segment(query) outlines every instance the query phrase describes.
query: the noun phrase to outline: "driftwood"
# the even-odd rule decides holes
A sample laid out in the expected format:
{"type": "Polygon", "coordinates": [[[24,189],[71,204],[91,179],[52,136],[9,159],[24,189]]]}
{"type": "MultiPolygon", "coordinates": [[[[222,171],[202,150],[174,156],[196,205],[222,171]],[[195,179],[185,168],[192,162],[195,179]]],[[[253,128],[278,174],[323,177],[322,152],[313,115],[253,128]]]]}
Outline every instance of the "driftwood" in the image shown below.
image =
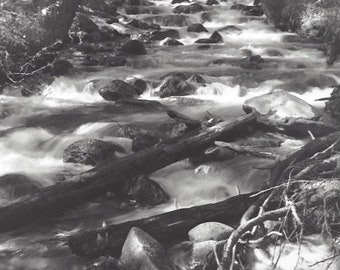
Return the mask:
{"type": "Polygon", "coordinates": [[[180,123],[184,123],[188,128],[193,129],[201,127],[202,123],[201,121],[197,120],[182,114],[172,110],[168,110],[167,113],[169,117],[173,119],[177,122],[180,123]]]}
{"type": "Polygon", "coordinates": [[[122,247],[129,231],[133,227],[141,228],[163,244],[166,245],[187,239],[187,232],[195,226],[204,222],[215,221],[231,225],[237,225],[243,213],[257,198],[251,194],[238,195],[218,203],[177,210],[148,218],[111,225],[99,229],[82,232],[67,238],[66,240],[72,251],[77,255],[89,257],[95,257],[107,254],[119,256],[122,247]]]}
{"type": "Polygon", "coordinates": [[[175,143],[168,145],[159,145],[119,159],[112,160],[98,166],[93,169],[72,178],[68,181],[44,188],[35,194],[20,199],[10,204],[0,208],[0,232],[9,231],[27,224],[27,223],[38,219],[56,215],[58,213],[69,209],[74,206],[115,188],[117,182],[121,181],[141,175],[145,175],[167,166],[173,163],[187,158],[207,148],[222,137],[225,139],[236,136],[251,123],[255,121],[256,117],[256,113],[252,113],[238,118],[236,120],[223,122],[204,130],[200,133],[181,140],[175,143]]]}

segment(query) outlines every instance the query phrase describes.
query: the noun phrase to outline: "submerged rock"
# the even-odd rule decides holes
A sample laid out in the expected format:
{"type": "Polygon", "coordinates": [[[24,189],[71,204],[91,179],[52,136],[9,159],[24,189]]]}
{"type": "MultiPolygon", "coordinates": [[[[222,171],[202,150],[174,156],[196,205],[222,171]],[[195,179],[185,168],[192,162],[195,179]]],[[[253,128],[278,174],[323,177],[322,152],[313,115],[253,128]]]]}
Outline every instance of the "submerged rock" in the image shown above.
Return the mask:
{"type": "Polygon", "coordinates": [[[196,43],[223,43],[223,38],[218,31],[215,31],[208,39],[204,38],[205,39],[199,39],[194,42],[196,43]]]}
{"type": "Polygon", "coordinates": [[[246,7],[242,9],[242,13],[245,15],[250,16],[260,16],[264,15],[264,12],[261,5],[256,5],[254,6],[246,6],[246,7]]]}
{"type": "Polygon", "coordinates": [[[175,270],[175,269],[164,249],[159,242],[140,229],[135,227],[130,230],[130,231],[127,237],[122,250],[122,254],[120,260],[123,266],[123,269],[130,270],[175,270]]]}
{"type": "Polygon", "coordinates": [[[196,33],[204,32],[208,32],[208,31],[203,25],[199,23],[197,23],[189,25],[188,29],[187,27],[187,32],[198,32],[196,33]]]}
{"type": "Polygon", "coordinates": [[[121,51],[128,54],[137,55],[144,55],[146,54],[146,50],[144,46],[140,41],[136,40],[130,40],[122,46],[121,51]]]}
{"type": "Polygon", "coordinates": [[[233,25],[228,25],[224,27],[218,29],[219,32],[234,33],[238,34],[239,33],[243,30],[238,27],[233,25]]]}
{"type": "Polygon", "coordinates": [[[121,152],[125,152],[125,149],[121,146],[113,143],[95,139],[82,139],[68,146],[64,151],[63,158],[64,162],[71,163],[77,163],[95,166],[101,162],[109,158],[115,158],[116,151],[121,152]]]}
{"type": "Polygon", "coordinates": [[[284,121],[288,118],[295,118],[314,119],[319,117],[318,111],[312,106],[303,100],[291,94],[284,91],[279,91],[271,93],[262,95],[252,98],[248,100],[244,103],[244,110],[247,111],[251,108],[253,108],[262,115],[266,115],[271,118],[284,121]]]}
{"type": "Polygon", "coordinates": [[[210,240],[218,241],[228,239],[228,238],[234,230],[233,228],[229,226],[222,223],[216,222],[208,222],[198,225],[189,231],[188,235],[190,240],[194,242],[202,242],[210,240]]]}
{"type": "Polygon", "coordinates": [[[127,184],[125,188],[127,196],[131,199],[136,201],[142,205],[158,205],[169,201],[170,197],[162,188],[158,183],[149,178],[145,176],[141,176],[141,177],[130,180],[127,184]]]}
{"type": "Polygon", "coordinates": [[[193,94],[196,89],[197,88],[193,85],[187,82],[182,78],[178,76],[168,76],[164,81],[160,87],[159,91],[160,95],[161,98],[173,96],[181,96],[193,94]]]}
{"type": "Polygon", "coordinates": [[[213,249],[217,242],[215,241],[206,241],[198,243],[194,243],[189,241],[187,241],[174,246],[168,250],[169,257],[178,269],[187,269],[185,270],[194,269],[206,269],[205,266],[209,264],[209,255],[213,253],[213,249]]]}
{"type": "Polygon", "coordinates": [[[158,30],[147,33],[146,36],[150,41],[154,41],[159,40],[159,41],[169,37],[169,38],[173,38],[177,39],[180,38],[179,33],[177,30],[171,29],[167,29],[163,30],[158,30]]]}
{"type": "Polygon", "coordinates": [[[8,175],[1,176],[0,179],[0,200],[11,200],[27,195],[32,194],[39,190],[41,186],[40,184],[29,177],[22,174],[6,174],[8,175]]]}
{"type": "Polygon", "coordinates": [[[192,14],[195,13],[200,12],[204,10],[202,5],[195,3],[194,4],[186,5],[180,5],[175,8],[173,12],[176,13],[192,14]]]}
{"type": "Polygon", "coordinates": [[[105,100],[116,101],[122,98],[133,98],[139,95],[139,92],[137,88],[121,80],[114,80],[99,90],[99,93],[105,100]]]}

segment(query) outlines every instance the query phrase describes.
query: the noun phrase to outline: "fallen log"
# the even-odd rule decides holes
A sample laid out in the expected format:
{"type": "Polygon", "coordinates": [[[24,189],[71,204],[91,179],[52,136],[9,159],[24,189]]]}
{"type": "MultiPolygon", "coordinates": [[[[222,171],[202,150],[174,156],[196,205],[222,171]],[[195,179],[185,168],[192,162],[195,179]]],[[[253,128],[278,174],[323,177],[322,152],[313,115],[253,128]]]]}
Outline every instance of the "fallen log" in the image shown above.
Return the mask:
{"type": "Polygon", "coordinates": [[[55,185],[43,188],[35,194],[22,198],[10,204],[4,206],[0,208],[0,232],[9,231],[25,225],[30,222],[52,216],[69,209],[94,197],[114,189],[117,182],[132,178],[141,175],[146,175],[169,165],[175,162],[185,159],[202,151],[213,144],[215,140],[230,138],[236,136],[251,123],[255,121],[256,117],[256,112],[239,117],[235,120],[222,122],[199,133],[169,145],[158,145],[122,158],[111,160],[77,176],[73,177],[67,181],[59,183],[55,185]]]}
{"type": "Polygon", "coordinates": [[[78,233],[65,239],[67,243],[70,247],[73,253],[80,256],[92,257],[96,257],[109,254],[115,256],[119,256],[123,245],[129,230],[133,227],[137,227],[145,231],[165,246],[177,242],[187,239],[187,234],[190,229],[199,224],[211,221],[221,222],[230,225],[237,225],[245,210],[256,200],[256,196],[250,196],[255,193],[238,195],[218,203],[177,210],[148,218],[111,225],[101,228],[78,233]]]}

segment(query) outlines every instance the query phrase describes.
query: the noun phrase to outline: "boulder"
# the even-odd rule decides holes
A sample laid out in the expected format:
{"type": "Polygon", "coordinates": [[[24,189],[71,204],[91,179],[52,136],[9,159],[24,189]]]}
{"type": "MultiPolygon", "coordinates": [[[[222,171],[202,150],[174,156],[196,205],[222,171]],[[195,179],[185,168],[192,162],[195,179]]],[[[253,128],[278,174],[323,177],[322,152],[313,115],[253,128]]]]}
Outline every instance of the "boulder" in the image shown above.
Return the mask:
{"type": "Polygon", "coordinates": [[[207,0],[206,3],[206,5],[212,6],[213,5],[219,5],[219,2],[216,0],[207,0]]]}
{"type": "Polygon", "coordinates": [[[1,176],[0,177],[0,201],[3,200],[11,200],[27,195],[32,194],[39,190],[41,186],[40,184],[29,177],[21,174],[9,174],[1,176]]]}
{"type": "Polygon", "coordinates": [[[152,41],[159,40],[159,41],[164,39],[168,37],[170,38],[174,38],[176,39],[180,38],[179,33],[177,30],[171,29],[165,29],[163,30],[159,30],[153,31],[148,33],[149,39],[152,41]]]}
{"type": "Polygon", "coordinates": [[[188,15],[178,14],[168,14],[162,16],[162,25],[165,26],[170,26],[181,27],[189,25],[190,21],[188,17],[188,15]]]}
{"type": "Polygon", "coordinates": [[[244,103],[244,110],[249,112],[249,108],[253,108],[262,115],[266,115],[270,118],[276,120],[285,121],[289,118],[315,119],[319,117],[318,111],[312,106],[303,100],[291,94],[284,91],[279,91],[266,94],[262,95],[252,98],[248,100],[244,103]]]}
{"type": "Polygon", "coordinates": [[[81,13],[77,13],[74,23],[76,25],[71,26],[71,30],[74,27],[78,27],[80,31],[85,31],[83,32],[90,33],[97,32],[99,29],[96,23],[95,23],[89,18],[85,15],[81,13]]]}
{"type": "Polygon", "coordinates": [[[212,35],[207,39],[199,39],[194,42],[196,43],[223,43],[223,38],[218,31],[214,31],[212,35]]]}
{"type": "Polygon", "coordinates": [[[180,5],[175,8],[173,12],[176,13],[180,14],[181,13],[187,14],[191,14],[200,12],[204,10],[202,5],[201,4],[193,3],[195,4],[185,5],[180,5]]]}
{"type": "Polygon", "coordinates": [[[216,222],[208,222],[198,225],[190,230],[188,234],[190,241],[197,242],[202,242],[210,240],[219,241],[223,240],[228,239],[228,238],[234,230],[233,228],[229,226],[222,223],[216,222]]]}
{"type": "Polygon", "coordinates": [[[133,227],[130,231],[123,246],[120,260],[123,266],[123,269],[134,270],[175,270],[174,266],[170,260],[164,249],[159,242],[143,231],[139,228],[133,227]]]}
{"type": "Polygon", "coordinates": [[[137,55],[144,55],[146,54],[146,50],[144,46],[140,41],[136,40],[130,40],[122,46],[121,51],[128,54],[137,55]]]}
{"type": "Polygon", "coordinates": [[[67,163],[76,163],[95,166],[109,158],[115,158],[115,152],[125,152],[125,149],[121,146],[113,143],[95,139],[83,139],[73,143],[67,147],[64,151],[63,156],[63,161],[67,163]]]}
{"type": "Polygon", "coordinates": [[[207,22],[211,22],[212,20],[210,13],[206,12],[201,13],[201,17],[200,15],[201,21],[202,23],[207,22]]]}
{"type": "Polygon", "coordinates": [[[108,84],[100,89],[99,93],[105,100],[116,101],[122,98],[133,98],[139,95],[138,93],[140,92],[137,88],[121,80],[113,80],[108,84]]]}
{"type": "Polygon", "coordinates": [[[242,30],[238,27],[233,25],[229,25],[218,29],[219,32],[234,33],[239,34],[242,30]]]}
{"type": "Polygon", "coordinates": [[[242,4],[233,4],[230,9],[233,10],[240,10],[241,11],[246,8],[246,6],[242,4]]]}
{"type": "Polygon", "coordinates": [[[162,43],[163,46],[179,46],[184,45],[184,44],[177,40],[178,39],[170,38],[166,38],[162,43]]]}
{"type": "Polygon", "coordinates": [[[199,84],[205,85],[207,83],[205,79],[199,74],[195,74],[191,76],[188,80],[188,82],[199,84]]]}
{"type": "Polygon", "coordinates": [[[196,89],[197,88],[193,85],[187,82],[182,78],[178,76],[168,76],[164,81],[160,87],[159,91],[160,95],[161,98],[173,96],[181,96],[193,94],[196,89]]]}
{"type": "Polygon", "coordinates": [[[145,176],[140,176],[142,177],[137,178],[127,181],[127,185],[125,187],[125,194],[131,199],[137,202],[142,205],[149,205],[153,206],[165,203],[169,201],[170,197],[162,188],[158,183],[152,180],[145,176]]]}
{"type": "Polygon", "coordinates": [[[250,55],[241,61],[240,67],[244,69],[257,70],[258,70],[262,69],[261,64],[264,63],[264,59],[259,55],[250,55]]]}
{"type": "Polygon", "coordinates": [[[194,23],[196,24],[192,24],[188,26],[187,31],[188,32],[198,32],[196,33],[204,32],[208,32],[208,31],[203,25],[199,23],[194,23]]]}
{"type": "Polygon", "coordinates": [[[134,77],[126,81],[129,83],[129,84],[136,88],[138,95],[144,94],[143,93],[146,91],[147,87],[147,83],[143,80],[138,78],[138,77],[134,77]]]}
{"type": "Polygon", "coordinates": [[[56,60],[53,64],[51,72],[52,75],[57,76],[61,76],[70,75],[73,68],[73,65],[67,60],[63,59],[61,60],[56,60]]]}
{"type": "Polygon", "coordinates": [[[242,11],[243,14],[247,16],[260,16],[264,15],[264,13],[261,5],[256,5],[254,6],[246,6],[242,11]]]}
{"type": "MultiPolygon", "coordinates": [[[[194,243],[189,241],[187,241],[174,246],[168,250],[169,257],[178,269],[211,269],[209,268],[204,268],[208,265],[211,266],[209,262],[209,255],[213,254],[214,248],[217,242],[215,241],[207,241],[198,243],[194,243]]],[[[215,268],[210,268],[213,269],[215,268]]]]}
{"type": "Polygon", "coordinates": [[[160,137],[155,133],[151,131],[146,130],[133,125],[129,125],[124,128],[124,135],[128,138],[132,139],[132,149],[135,153],[136,152],[149,148],[157,144],[161,141],[160,137]]]}

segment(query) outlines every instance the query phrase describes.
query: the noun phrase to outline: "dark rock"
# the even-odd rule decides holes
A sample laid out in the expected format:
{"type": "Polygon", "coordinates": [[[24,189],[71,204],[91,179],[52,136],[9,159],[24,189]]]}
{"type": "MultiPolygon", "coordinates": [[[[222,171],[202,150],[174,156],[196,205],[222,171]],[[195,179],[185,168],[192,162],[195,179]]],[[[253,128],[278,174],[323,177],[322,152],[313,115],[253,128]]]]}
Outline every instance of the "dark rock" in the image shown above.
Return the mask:
{"type": "Polygon", "coordinates": [[[242,11],[243,14],[247,16],[260,16],[264,15],[264,12],[261,5],[258,5],[254,6],[249,6],[245,7],[242,11]]]}
{"type": "Polygon", "coordinates": [[[207,22],[211,22],[212,20],[211,15],[207,12],[203,12],[201,15],[201,21],[202,23],[207,22]]]}
{"type": "Polygon", "coordinates": [[[210,240],[219,241],[223,240],[228,239],[231,234],[234,230],[235,229],[231,227],[222,223],[216,222],[208,222],[197,225],[188,232],[189,239],[194,242],[202,242],[210,240]]]}
{"type": "Polygon", "coordinates": [[[171,14],[167,15],[164,15],[162,19],[162,25],[165,26],[172,26],[181,27],[189,25],[190,21],[187,16],[188,15],[176,14],[171,14]]]}
{"type": "Polygon", "coordinates": [[[229,25],[218,29],[219,32],[236,33],[240,33],[242,30],[239,28],[233,25],[229,25]]]}
{"type": "Polygon", "coordinates": [[[70,75],[71,73],[72,68],[73,70],[73,65],[67,60],[56,60],[53,65],[51,74],[55,76],[59,76],[70,75]]]}
{"type": "Polygon", "coordinates": [[[253,55],[253,52],[249,49],[242,49],[241,51],[244,56],[249,57],[253,55]]]}
{"type": "Polygon", "coordinates": [[[99,59],[99,64],[104,66],[113,67],[124,66],[128,63],[127,62],[126,58],[122,56],[118,56],[107,54],[101,59],[99,59]]]}
{"type": "Polygon", "coordinates": [[[175,8],[173,12],[176,13],[192,14],[195,13],[200,12],[204,10],[202,5],[195,3],[194,4],[186,5],[180,5],[175,8]]]}
{"type": "Polygon", "coordinates": [[[161,77],[160,76],[160,80],[163,80],[167,78],[168,77],[177,77],[183,80],[187,80],[188,78],[188,77],[185,73],[179,72],[172,72],[168,73],[165,75],[161,77]]]}
{"type": "Polygon", "coordinates": [[[29,73],[44,67],[46,67],[50,64],[55,60],[57,56],[56,53],[50,52],[46,52],[42,50],[42,51],[38,53],[29,61],[28,65],[26,65],[24,72],[25,72],[29,73]]]}
{"type": "Polygon", "coordinates": [[[188,81],[194,83],[201,84],[205,84],[207,83],[205,79],[200,75],[199,74],[195,74],[189,78],[188,81]]]}
{"type": "Polygon", "coordinates": [[[112,257],[100,257],[94,262],[90,265],[85,268],[84,270],[122,270],[120,262],[116,259],[112,257]]]}
{"type": "Polygon", "coordinates": [[[193,94],[196,89],[197,88],[193,85],[187,82],[181,78],[177,76],[170,76],[172,77],[167,77],[162,84],[159,91],[160,92],[160,96],[161,98],[173,96],[181,96],[193,94]]]}
{"type": "Polygon", "coordinates": [[[165,29],[163,30],[159,30],[153,31],[148,34],[151,41],[152,40],[162,40],[168,37],[177,39],[180,38],[179,33],[177,30],[171,29],[165,29]]]}
{"type": "Polygon", "coordinates": [[[185,2],[189,2],[189,0],[172,0],[171,3],[172,4],[176,4],[185,2]]]}
{"type": "Polygon", "coordinates": [[[29,177],[26,176],[21,174],[6,174],[8,175],[1,176],[0,179],[0,200],[11,200],[27,195],[32,194],[38,191],[41,186],[40,184],[29,177]]]}
{"type": "Polygon", "coordinates": [[[81,64],[85,66],[97,66],[99,64],[99,60],[90,56],[88,56],[88,58],[87,56],[81,64]]]}
{"type": "Polygon", "coordinates": [[[150,29],[159,30],[160,28],[160,26],[156,24],[149,24],[140,20],[133,19],[128,23],[126,24],[128,25],[145,30],[150,29]]]}
{"type": "Polygon", "coordinates": [[[130,180],[125,188],[126,188],[127,192],[126,193],[129,198],[137,202],[142,205],[153,205],[153,206],[165,203],[169,201],[170,197],[162,188],[158,183],[152,180],[145,176],[140,177],[135,179],[130,180]]]}
{"type": "Polygon", "coordinates": [[[219,5],[219,2],[216,0],[207,0],[206,3],[206,5],[212,6],[213,5],[219,5]]]}
{"type": "Polygon", "coordinates": [[[223,37],[219,34],[220,33],[216,31],[207,39],[199,39],[194,42],[197,43],[222,43],[223,41],[223,37]]]}
{"type": "Polygon", "coordinates": [[[124,132],[125,136],[131,139],[132,139],[132,149],[135,153],[136,152],[149,148],[161,142],[161,140],[159,136],[155,133],[132,125],[129,125],[124,128],[124,132]]]}
{"type": "Polygon", "coordinates": [[[110,83],[99,90],[99,94],[106,100],[116,101],[120,99],[121,98],[133,98],[137,96],[138,96],[138,89],[131,85],[121,80],[114,80],[110,82],[110,83]]]}
{"type": "Polygon", "coordinates": [[[122,46],[121,51],[128,54],[139,55],[145,55],[146,53],[146,51],[144,45],[140,41],[136,40],[130,40],[122,46]]]}
{"type": "Polygon", "coordinates": [[[133,6],[140,6],[141,5],[141,1],[139,0],[128,0],[128,5],[133,6]]]}
{"type": "Polygon", "coordinates": [[[217,268],[206,268],[207,265],[212,266],[208,261],[209,259],[209,255],[213,254],[215,245],[218,242],[214,241],[207,241],[198,243],[194,243],[189,241],[186,241],[174,246],[168,250],[169,257],[175,265],[176,265],[177,269],[215,269],[217,268]],[[195,266],[195,268],[192,267],[195,266]]]}
{"type": "Polygon", "coordinates": [[[95,166],[96,165],[109,158],[115,158],[115,151],[121,152],[125,152],[125,150],[122,146],[109,142],[99,140],[95,139],[82,139],[68,146],[64,151],[63,157],[63,161],[67,163],[77,163],[95,166]]]}
{"type": "Polygon", "coordinates": [[[177,46],[184,45],[184,44],[177,40],[178,39],[170,38],[166,38],[163,43],[164,46],[177,46]]]}
{"type": "Polygon", "coordinates": [[[187,27],[187,32],[198,32],[196,33],[204,32],[208,32],[208,31],[202,24],[198,23],[194,24],[189,25],[188,29],[187,27]]]}
{"type": "Polygon", "coordinates": [[[319,75],[314,75],[310,78],[307,79],[306,82],[307,85],[313,87],[323,88],[335,85],[337,84],[337,82],[333,77],[321,74],[317,74],[319,75]]]}
{"type": "Polygon", "coordinates": [[[145,232],[138,228],[134,227],[130,231],[123,246],[120,260],[123,266],[123,269],[134,270],[176,270],[169,258],[161,244],[145,232]]]}
{"type": "Polygon", "coordinates": [[[110,18],[106,19],[106,23],[108,24],[119,23],[119,19],[114,17],[112,18],[110,18]]]}
{"type": "Polygon", "coordinates": [[[136,77],[133,77],[132,79],[127,82],[138,90],[137,91],[138,95],[140,95],[144,93],[147,88],[147,83],[143,80],[136,77]]]}
{"type": "Polygon", "coordinates": [[[264,59],[259,55],[251,55],[241,61],[240,67],[244,69],[254,70],[258,70],[262,69],[261,64],[264,63],[264,59]]]}
{"type": "Polygon", "coordinates": [[[241,11],[246,8],[246,6],[242,4],[234,4],[231,6],[231,10],[240,10],[241,11]]]}
{"type": "Polygon", "coordinates": [[[258,63],[264,63],[264,59],[259,55],[252,55],[247,58],[247,59],[249,62],[258,63]]]}
{"type": "Polygon", "coordinates": [[[81,13],[77,13],[76,17],[75,22],[79,28],[80,31],[85,31],[83,32],[90,33],[97,32],[99,29],[96,23],[95,23],[85,15],[81,13]]]}

